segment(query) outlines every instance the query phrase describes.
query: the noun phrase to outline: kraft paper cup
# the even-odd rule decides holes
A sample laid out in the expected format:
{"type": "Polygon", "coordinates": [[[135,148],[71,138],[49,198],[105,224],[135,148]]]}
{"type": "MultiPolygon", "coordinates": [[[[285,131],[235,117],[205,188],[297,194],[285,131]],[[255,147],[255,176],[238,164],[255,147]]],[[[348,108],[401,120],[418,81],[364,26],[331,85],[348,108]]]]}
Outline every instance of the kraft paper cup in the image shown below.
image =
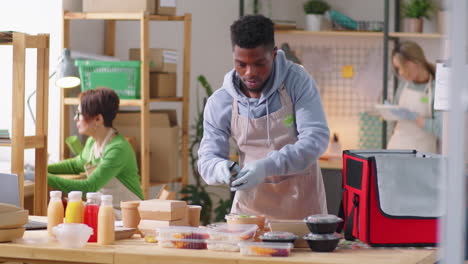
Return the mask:
{"type": "Polygon", "coordinates": [[[134,228],[138,229],[138,227],[140,220],[140,216],[138,211],[139,201],[128,201],[126,202],[122,202],[120,203],[121,207],[123,226],[126,228],[134,228]]]}
{"type": "Polygon", "coordinates": [[[201,209],[202,207],[198,205],[188,205],[188,217],[189,225],[194,227],[198,227],[200,224],[200,215],[201,209]]]}

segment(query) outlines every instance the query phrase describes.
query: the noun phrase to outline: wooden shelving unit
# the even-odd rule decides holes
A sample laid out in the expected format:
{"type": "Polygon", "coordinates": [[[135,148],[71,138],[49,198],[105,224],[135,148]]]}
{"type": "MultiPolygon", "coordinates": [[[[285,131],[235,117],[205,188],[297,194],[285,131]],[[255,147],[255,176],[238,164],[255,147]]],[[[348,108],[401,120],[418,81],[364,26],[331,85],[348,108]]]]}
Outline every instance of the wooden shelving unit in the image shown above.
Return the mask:
{"type": "MultiPolygon", "coordinates": [[[[181,177],[173,181],[186,185],[188,180],[188,154],[189,105],[190,60],[191,36],[191,26],[192,16],[188,13],[183,16],[172,16],[150,15],[143,12],[137,13],[79,13],[65,12],[63,22],[63,48],[70,48],[70,21],[75,20],[103,20],[106,22],[105,43],[104,55],[114,56],[115,48],[115,40],[116,20],[140,21],[140,37],[141,41],[140,45],[141,71],[141,99],[133,100],[121,100],[121,106],[133,106],[140,107],[141,119],[141,183],[145,198],[149,198],[149,187],[151,186],[163,184],[168,182],[150,182],[150,162],[149,157],[150,153],[149,149],[150,137],[155,135],[149,135],[149,119],[150,109],[149,107],[151,102],[178,102],[182,103],[182,170],[181,177]],[[182,97],[150,99],[149,91],[149,64],[148,60],[149,56],[149,26],[151,21],[178,21],[184,23],[183,86],[183,93],[182,97]]],[[[78,98],[67,97],[66,91],[62,91],[61,100],[61,122],[60,155],[62,159],[67,158],[69,154],[64,142],[66,137],[69,135],[70,111],[69,106],[79,104],[78,98]]]]}
{"type": "MultiPolygon", "coordinates": [[[[278,34],[302,35],[307,36],[317,36],[342,37],[340,36],[347,37],[373,37],[384,38],[384,32],[375,32],[353,31],[317,31],[295,30],[276,30],[275,33],[278,34]]],[[[395,38],[403,38],[426,39],[439,39],[443,37],[443,35],[436,33],[418,33],[396,32],[390,32],[388,36],[395,38]]]]}
{"type": "Polygon", "coordinates": [[[13,46],[13,77],[12,110],[12,120],[11,143],[1,143],[0,146],[7,147],[11,147],[11,172],[18,175],[21,206],[24,206],[24,149],[35,149],[35,173],[34,196],[34,209],[32,213],[35,215],[46,215],[47,209],[47,167],[48,153],[47,149],[48,135],[48,123],[49,57],[49,34],[30,35],[16,32],[13,35],[13,41],[1,45],[9,45],[13,46]],[[34,136],[25,136],[25,105],[26,49],[29,48],[37,49],[36,96],[36,130],[34,136]]]}

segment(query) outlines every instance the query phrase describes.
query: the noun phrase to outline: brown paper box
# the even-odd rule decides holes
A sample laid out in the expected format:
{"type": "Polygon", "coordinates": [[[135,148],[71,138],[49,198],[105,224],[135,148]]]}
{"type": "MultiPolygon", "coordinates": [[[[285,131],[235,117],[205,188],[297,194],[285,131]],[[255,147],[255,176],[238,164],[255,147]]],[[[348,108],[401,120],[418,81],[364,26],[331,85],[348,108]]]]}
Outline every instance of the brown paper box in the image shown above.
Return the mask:
{"type": "Polygon", "coordinates": [[[185,201],[152,199],[154,200],[149,200],[141,201],[138,209],[141,219],[150,220],[179,220],[187,218],[187,205],[185,201]]]}
{"type": "Polygon", "coordinates": [[[174,73],[162,73],[152,72],[150,75],[150,98],[167,97],[176,97],[176,74],[174,73]]]}
{"type": "Polygon", "coordinates": [[[173,226],[188,226],[188,222],[187,219],[168,221],[148,220],[147,220],[141,219],[138,228],[143,234],[150,233],[155,233],[155,229],[157,228],[173,226]]]}
{"type": "Polygon", "coordinates": [[[143,11],[152,14],[156,13],[156,2],[159,0],[83,0],[83,12],[141,12],[143,11]]]}
{"type": "Polygon", "coordinates": [[[282,231],[289,232],[293,233],[298,236],[294,244],[295,249],[296,248],[308,248],[307,240],[306,242],[302,237],[306,235],[310,232],[305,222],[298,220],[271,220],[269,224],[270,227],[272,231],[282,231]]]}
{"type": "Polygon", "coordinates": [[[176,5],[175,7],[176,0],[156,0],[157,4],[156,5],[156,14],[161,15],[176,15],[176,5]]]}
{"type": "MultiPolygon", "coordinates": [[[[176,73],[177,71],[177,64],[175,63],[169,63],[164,61],[164,50],[174,52],[177,50],[168,49],[154,48],[150,48],[149,52],[150,72],[159,72],[176,73]]],[[[140,60],[140,49],[138,48],[132,48],[130,49],[129,50],[129,59],[132,60],[140,60]]]]}
{"type": "MultiPolygon", "coordinates": [[[[150,154],[150,179],[152,182],[159,181],[167,182],[171,180],[179,178],[179,128],[177,125],[176,110],[159,110],[150,112],[150,154]]],[[[141,132],[140,119],[141,115],[137,112],[119,112],[112,125],[124,136],[131,136],[136,137],[138,152],[141,152],[141,132]]]]}

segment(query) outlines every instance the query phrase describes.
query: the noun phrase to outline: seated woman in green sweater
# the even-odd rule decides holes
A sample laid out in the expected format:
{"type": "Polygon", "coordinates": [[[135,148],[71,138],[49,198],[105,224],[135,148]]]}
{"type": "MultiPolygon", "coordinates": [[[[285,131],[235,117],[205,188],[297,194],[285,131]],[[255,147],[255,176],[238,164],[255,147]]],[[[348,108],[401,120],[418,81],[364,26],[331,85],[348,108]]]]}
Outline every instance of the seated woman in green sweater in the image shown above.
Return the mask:
{"type": "Polygon", "coordinates": [[[119,108],[119,98],[113,90],[106,88],[98,88],[94,90],[87,90],[80,95],[80,104],[74,118],[79,133],[89,137],[81,154],[75,157],[48,166],[48,182],[51,187],[67,193],[71,191],[94,192],[113,195],[113,201],[116,214],[116,219],[120,219],[120,201],[139,200],[144,198],[140,182],[135,154],[129,142],[111,126],[119,108]],[[53,174],[78,174],[86,171],[87,176],[86,180],[79,180],[67,179],[56,176],[53,174]]]}

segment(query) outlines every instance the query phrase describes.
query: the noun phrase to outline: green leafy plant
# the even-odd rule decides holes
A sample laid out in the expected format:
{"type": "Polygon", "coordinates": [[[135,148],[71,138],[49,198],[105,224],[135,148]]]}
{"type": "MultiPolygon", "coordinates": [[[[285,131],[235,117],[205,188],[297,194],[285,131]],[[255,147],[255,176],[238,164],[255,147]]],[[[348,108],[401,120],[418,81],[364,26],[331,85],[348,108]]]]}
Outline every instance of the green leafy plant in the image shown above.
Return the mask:
{"type": "Polygon", "coordinates": [[[435,11],[436,8],[432,0],[408,0],[410,1],[403,2],[402,5],[402,13],[404,17],[409,18],[420,18],[424,17],[428,19],[429,19],[431,14],[435,11]]]}
{"type": "Polygon", "coordinates": [[[304,3],[304,10],[306,14],[323,14],[330,9],[330,8],[329,4],[323,1],[319,0],[311,0],[304,3]]]}
{"type": "Polygon", "coordinates": [[[218,204],[214,209],[216,216],[214,220],[217,221],[222,221],[224,217],[229,211],[233,201],[220,199],[218,195],[207,190],[207,186],[203,184],[197,165],[198,159],[198,149],[203,136],[203,111],[208,97],[212,95],[213,91],[211,86],[203,75],[198,75],[198,83],[203,87],[206,95],[203,99],[203,106],[197,105],[197,114],[193,128],[195,132],[191,138],[191,142],[189,147],[189,151],[192,173],[195,180],[195,184],[191,184],[184,186],[180,192],[183,196],[182,200],[186,200],[189,204],[202,205],[202,210],[200,216],[200,220],[203,225],[207,225],[212,220],[213,206],[213,196],[217,196],[219,199],[218,204]]]}

